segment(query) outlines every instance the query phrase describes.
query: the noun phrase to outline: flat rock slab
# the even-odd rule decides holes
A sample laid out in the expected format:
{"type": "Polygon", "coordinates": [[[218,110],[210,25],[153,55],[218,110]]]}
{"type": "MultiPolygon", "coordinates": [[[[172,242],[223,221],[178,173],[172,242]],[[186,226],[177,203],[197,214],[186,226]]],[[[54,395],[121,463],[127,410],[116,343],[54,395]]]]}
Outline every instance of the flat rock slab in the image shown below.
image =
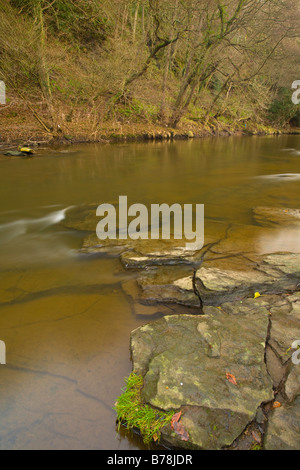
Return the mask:
{"type": "MultiPolygon", "coordinates": [[[[299,364],[293,364],[289,373],[286,380],[284,389],[288,402],[291,403],[299,396],[300,396],[300,369],[299,364]]],[[[300,420],[299,422],[299,429],[300,427],[300,420]]]]}
{"type": "Polygon", "coordinates": [[[195,273],[193,266],[164,266],[148,267],[142,271],[137,280],[138,289],[136,291],[135,299],[144,302],[163,302],[174,303],[192,307],[207,305],[218,306],[227,301],[241,300],[248,297],[253,297],[256,292],[263,294],[274,294],[295,291],[300,281],[300,254],[284,253],[260,257],[256,255],[250,259],[241,255],[235,256],[213,257],[204,261],[195,273]]]}
{"type": "Polygon", "coordinates": [[[76,206],[70,209],[66,212],[65,219],[61,223],[64,227],[72,229],[81,231],[85,231],[96,232],[97,223],[98,223],[100,219],[96,217],[96,212],[99,204],[94,203],[80,206],[76,206]]]}
{"type": "Polygon", "coordinates": [[[134,251],[126,251],[121,254],[121,261],[125,268],[128,269],[132,268],[135,269],[143,269],[150,266],[164,266],[169,265],[174,266],[183,264],[188,265],[192,265],[195,261],[195,252],[191,252],[184,249],[184,247],[179,247],[172,249],[166,250],[162,252],[138,253],[134,251]]]}
{"type": "Polygon", "coordinates": [[[191,307],[200,307],[200,299],[194,290],[193,279],[193,273],[192,269],[184,266],[177,266],[171,267],[166,266],[159,268],[149,268],[142,273],[137,280],[138,288],[138,300],[144,302],[153,303],[157,302],[174,303],[191,307]]]}
{"type": "MultiPolygon", "coordinates": [[[[271,239],[274,245],[276,236],[273,229],[251,226],[232,225],[219,241],[210,237],[211,243],[196,253],[185,253],[183,248],[173,246],[173,249],[161,247],[161,251],[150,250],[143,247],[138,251],[136,246],[129,250],[124,250],[121,256],[121,260],[126,268],[141,269],[142,273],[138,280],[140,291],[140,297],[141,301],[175,303],[193,307],[197,305],[219,305],[225,301],[232,301],[253,296],[256,292],[263,293],[279,293],[295,291],[300,281],[300,253],[281,252],[265,254],[261,254],[261,247],[265,244],[269,245],[271,239]],[[183,273],[175,269],[179,265],[188,267],[183,273]]],[[[217,234],[221,235],[220,226],[216,225],[217,234]]]]}
{"type": "MultiPolygon", "coordinates": [[[[151,238],[151,227],[149,227],[148,240],[134,240],[129,237],[123,240],[119,238],[119,233],[116,240],[111,239],[101,240],[97,237],[96,229],[101,217],[96,217],[96,212],[99,204],[94,203],[85,205],[72,207],[66,213],[65,219],[61,223],[64,227],[84,232],[88,232],[84,238],[81,250],[81,252],[90,254],[101,253],[115,253],[120,255],[121,261],[125,268],[143,269],[149,266],[162,266],[169,265],[186,264],[191,265],[200,261],[202,254],[202,249],[194,251],[187,249],[187,240],[184,238],[180,240],[174,239],[172,232],[170,240],[165,240],[161,239],[157,240],[151,238]]],[[[205,241],[206,245],[216,242],[226,234],[227,225],[223,223],[209,220],[205,227],[205,241]]],[[[110,202],[115,207],[118,215],[118,202],[110,202]]]]}
{"type": "Polygon", "coordinates": [[[269,344],[283,365],[287,363],[291,358],[294,351],[291,348],[293,342],[300,339],[300,292],[297,292],[292,295],[283,296],[282,298],[270,306],[271,320],[271,326],[269,344]]]}
{"type": "Polygon", "coordinates": [[[195,285],[203,303],[211,305],[218,305],[225,300],[232,300],[252,296],[257,292],[262,293],[274,293],[291,291],[296,290],[300,279],[300,254],[285,253],[259,257],[257,256],[252,260],[243,256],[222,257],[209,259],[204,262],[196,273],[195,285]]]}
{"type": "Polygon", "coordinates": [[[242,432],[246,426],[255,416],[258,408],[262,403],[273,399],[272,381],[267,371],[264,360],[265,346],[269,324],[269,313],[267,309],[256,304],[254,300],[249,300],[249,304],[233,316],[215,307],[206,307],[204,316],[181,315],[169,316],[134,331],[131,336],[131,346],[133,361],[133,369],[145,377],[143,396],[145,401],[155,407],[165,410],[183,410],[183,415],[181,421],[189,436],[188,441],[183,441],[170,427],[163,430],[163,437],[166,442],[174,446],[203,449],[220,449],[231,444],[242,432]],[[236,378],[236,384],[232,383],[228,374],[236,378]]]}

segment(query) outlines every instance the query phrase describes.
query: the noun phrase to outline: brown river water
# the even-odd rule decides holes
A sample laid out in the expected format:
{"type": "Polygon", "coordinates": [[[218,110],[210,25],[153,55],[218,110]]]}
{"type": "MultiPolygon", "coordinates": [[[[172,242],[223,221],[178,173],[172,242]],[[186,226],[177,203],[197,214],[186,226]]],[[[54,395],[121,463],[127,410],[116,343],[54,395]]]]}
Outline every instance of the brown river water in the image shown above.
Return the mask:
{"type": "MultiPolygon", "coordinates": [[[[246,137],[214,138],[166,143],[145,143],[77,146],[41,152],[32,159],[0,157],[0,339],[6,343],[6,365],[0,365],[0,449],[144,449],[139,438],[117,433],[115,424],[116,416],[112,408],[131,369],[129,342],[130,332],[148,321],[135,315],[131,301],[122,290],[121,283],[134,274],[125,272],[117,256],[113,253],[92,256],[79,253],[84,233],[63,227],[65,208],[94,203],[108,203],[126,195],[129,203],[205,204],[205,227],[216,221],[249,225],[253,224],[251,208],[260,205],[299,208],[300,196],[300,135],[274,137],[246,137]]],[[[283,240],[292,250],[299,245],[299,240],[288,239],[283,240]]],[[[268,252],[277,249],[278,240],[269,240],[268,252]]]]}

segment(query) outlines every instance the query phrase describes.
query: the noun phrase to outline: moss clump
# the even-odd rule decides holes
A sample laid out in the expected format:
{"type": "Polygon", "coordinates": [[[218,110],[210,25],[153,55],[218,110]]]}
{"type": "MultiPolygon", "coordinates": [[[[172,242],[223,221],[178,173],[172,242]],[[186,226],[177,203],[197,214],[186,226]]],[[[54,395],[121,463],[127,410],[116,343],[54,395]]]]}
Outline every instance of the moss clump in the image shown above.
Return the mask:
{"type": "Polygon", "coordinates": [[[166,413],[155,409],[143,402],[141,395],[144,382],[143,377],[133,372],[126,380],[125,378],[126,386],[122,390],[122,394],[118,399],[114,409],[117,413],[118,431],[123,423],[124,423],[129,431],[135,428],[139,429],[145,445],[149,446],[151,442],[159,442],[161,435],[161,429],[170,423],[174,413],[173,411],[166,413]]]}

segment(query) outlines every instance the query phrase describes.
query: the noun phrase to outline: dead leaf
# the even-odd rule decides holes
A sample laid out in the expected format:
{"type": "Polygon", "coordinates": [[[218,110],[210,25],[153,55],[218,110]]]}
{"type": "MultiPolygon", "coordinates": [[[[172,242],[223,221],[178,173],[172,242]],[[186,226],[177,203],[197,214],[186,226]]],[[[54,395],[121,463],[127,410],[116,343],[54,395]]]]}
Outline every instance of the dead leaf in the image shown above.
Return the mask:
{"type": "Polygon", "coordinates": [[[226,377],[228,381],[234,385],[238,386],[236,385],[238,385],[236,379],[234,375],[230,373],[226,373],[226,377]]]}
{"type": "Polygon", "coordinates": [[[172,419],[171,420],[171,426],[173,430],[174,428],[174,423],[178,422],[180,420],[182,413],[181,411],[173,415],[172,419]]]}
{"type": "Polygon", "coordinates": [[[181,420],[182,413],[181,411],[173,415],[171,422],[171,427],[175,432],[180,437],[182,441],[188,441],[189,439],[189,435],[187,431],[185,429],[182,423],[179,422],[180,418],[181,420]]]}
{"type": "Polygon", "coordinates": [[[183,423],[177,422],[175,422],[173,426],[173,428],[176,434],[179,435],[182,441],[188,441],[189,439],[189,435],[182,424],[183,423]]]}

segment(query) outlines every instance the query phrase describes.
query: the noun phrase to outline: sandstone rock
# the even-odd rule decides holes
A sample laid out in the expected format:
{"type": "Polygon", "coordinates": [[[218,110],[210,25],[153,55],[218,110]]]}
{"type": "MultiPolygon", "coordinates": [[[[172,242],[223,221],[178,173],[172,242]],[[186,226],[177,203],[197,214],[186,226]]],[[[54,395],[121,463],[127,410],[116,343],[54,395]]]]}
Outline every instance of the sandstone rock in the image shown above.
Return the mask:
{"type": "Polygon", "coordinates": [[[300,254],[293,254],[285,253],[283,254],[270,255],[263,257],[256,257],[256,262],[250,260],[242,256],[209,259],[202,264],[200,268],[196,273],[196,277],[195,284],[200,297],[205,304],[218,305],[226,300],[232,300],[252,296],[257,292],[262,293],[273,293],[284,292],[296,289],[300,278],[300,254]]]}
{"type": "MultiPolygon", "coordinates": [[[[263,256],[253,255],[253,259],[243,256],[207,257],[201,264],[200,268],[194,273],[195,256],[190,258],[181,257],[177,258],[174,251],[160,256],[137,255],[124,253],[123,261],[132,267],[137,266],[146,268],[138,280],[142,299],[151,301],[172,302],[190,306],[219,305],[227,301],[241,300],[247,297],[253,297],[256,292],[263,294],[271,294],[295,291],[300,280],[300,254],[282,253],[263,256]]],[[[297,308],[295,302],[294,307],[300,316],[300,301],[297,308]]],[[[287,308],[291,307],[287,304],[287,308]]]]}
{"type": "Polygon", "coordinates": [[[268,427],[265,438],[265,450],[299,450],[300,446],[300,428],[299,424],[300,420],[300,397],[298,397],[293,404],[283,406],[272,411],[269,417],[268,427]]]}
{"type": "Polygon", "coordinates": [[[140,291],[140,299],[144,301],[153,302],[160,302],[175,303],[192,307],[200,307],[200,300],[195,291],[193,285],[193,277],[191,268],[183,266],[170,267],[165,266],[158,268],[149,268],[139,277],[137,281],[140,291]]]}
{"type": "Polygon", "coordinates": [[[274,387],[277,389],[284,379],[287,371],[287,365],[283,365],[277,355],[269,345],[268,346],[266,350],[266,362],[268,371],[273,381],[274,387]]]}
{"type": "Polygon", "coordinates": [[[158,252],[151,252],[143,254],[132,251],[126,251],[121,254],[121,261],[125,268],[130,269],[130,268],[141,269],[145,268],[148,266],[173,265],[188,264],[193,264],[194,260],[195,252],[186,251],[184,247],[174,247],[174,249],[167,250],[158,252]]]}
{"type": "Polygon", "coordinates": [[[188,448],[219,449],[232,443],[242,432],[247,424],[254,418],[261,403],[273,399],[272,382],[264,362],[264,354],[269,322],[269,313],[265,308],[255,309],[253,299],[251,304],[244,308],[242,314],[230,315],[214,307],[207,307],[204,316],[181,315],[169,316],[134,331],[131,336],[131,346],[134,370],[146,376],[143,394],[145,401],[155,407],[166,410],[173,409],[183,411],[182,423],[191,438],[185,443],[170,429],[163,430],[163,438],[170,444],[188,448]],[[233,374],[237,382],[236,386],[225,377],[227,373],[233,374]]]}
{"type": "Polygon", "coordinates": [[[300,395],[300,369],[299,365],[293,365],[291,370],[287,378],[285,385],[285,393],[287,397],[290,402],[293,402],[296,397],[300,395]]]}
{"type": "Polygon", "coordinates": [[[271,319],[271,326],[269,342],[270,345],[280,359],[282,364],[286,363],[290,360],[293,353],[291,347],[294,341],[300,338],[300,330],[299,307],[300,294],[299,292],[291,296],[285,296],[285,298],[279,298],[277,302],[270,307],[271,319]]]}

